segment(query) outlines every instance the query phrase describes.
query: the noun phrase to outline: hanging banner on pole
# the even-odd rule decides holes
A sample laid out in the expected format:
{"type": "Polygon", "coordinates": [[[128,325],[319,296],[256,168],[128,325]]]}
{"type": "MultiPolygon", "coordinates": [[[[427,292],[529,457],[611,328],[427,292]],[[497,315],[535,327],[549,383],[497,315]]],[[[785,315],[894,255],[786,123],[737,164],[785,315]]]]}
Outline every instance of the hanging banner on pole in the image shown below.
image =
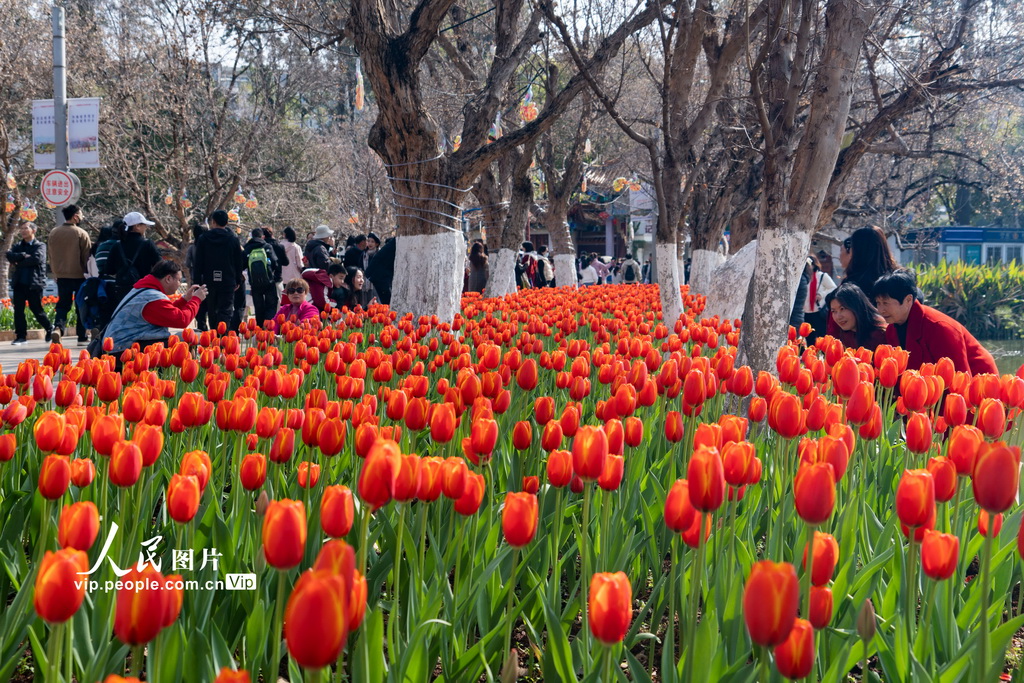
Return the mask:
{"type": "Polygon", "coordinates": [[[99,118],[100,98],[73,98],[68,101],[68,126],[69,164],[71,168],[100,168],[99,147],[99,118]]]}
{"type": "Polygon", "coordinates": [[[38,170],[53,169],[55,165],[54,109],[53,100],[34,100],[32,112],[33,128],[32,138],[33,142],[34,168],[38,170]]]}
{"type": "MultiPolygon", "coordinates": [[[[70,168],[97,168],[101,166],[99,156],[99,118],[100,98],[72,98],[68,101],[68,126],[69,164],[70,168]]],[[[55,169],[54,105],[52,100],[33,100],[33,139],[34,167],[38,170],[55,169]]]]}

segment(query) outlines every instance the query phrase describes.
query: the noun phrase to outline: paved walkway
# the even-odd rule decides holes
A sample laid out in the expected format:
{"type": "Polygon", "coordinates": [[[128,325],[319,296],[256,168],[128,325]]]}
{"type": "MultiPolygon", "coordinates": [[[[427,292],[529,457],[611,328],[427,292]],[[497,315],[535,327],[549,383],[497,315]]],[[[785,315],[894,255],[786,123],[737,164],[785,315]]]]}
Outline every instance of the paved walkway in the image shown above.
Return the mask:
{"type": "MultiPolygon", "coordinates": [[[[42,340],[30,340],[24,345],[12,345],[10,341],[0,342],[0,364],[4,373],[11,373],[15,371],[19,363],[31,357],[41,361],[49,350],[50,342],[42,340]]],[[[77,360],[79,349],[85,350],[85,346],[79,347],[73,333],[68,348],[71,352],[72,360],[77,360]]]]}

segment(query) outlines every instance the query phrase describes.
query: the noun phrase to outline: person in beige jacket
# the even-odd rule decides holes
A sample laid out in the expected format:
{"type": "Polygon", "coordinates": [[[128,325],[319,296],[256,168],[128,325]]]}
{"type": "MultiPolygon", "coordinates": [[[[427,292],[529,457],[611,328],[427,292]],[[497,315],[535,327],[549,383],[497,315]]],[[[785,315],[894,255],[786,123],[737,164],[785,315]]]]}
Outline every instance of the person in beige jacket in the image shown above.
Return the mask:
{"type": "MultiPolygon", "coordinates": [[[[59,299],[56,307],[54,327],[51,339],[54,343],[61,343],[61,338],[65,331],[68,316],[80,287],[84,283],[91,249],[91,241],[88,234],[80,226],[84,218],[82,211],[77,205],[72,204],[61,209],[66,223],[53,229],[48,236],[47,243],[50,267],[56,279],[59,299]]],[[[76,331],[79,345],[87,344],[86,329],[80,315],[76,315],[76,331]]]]}

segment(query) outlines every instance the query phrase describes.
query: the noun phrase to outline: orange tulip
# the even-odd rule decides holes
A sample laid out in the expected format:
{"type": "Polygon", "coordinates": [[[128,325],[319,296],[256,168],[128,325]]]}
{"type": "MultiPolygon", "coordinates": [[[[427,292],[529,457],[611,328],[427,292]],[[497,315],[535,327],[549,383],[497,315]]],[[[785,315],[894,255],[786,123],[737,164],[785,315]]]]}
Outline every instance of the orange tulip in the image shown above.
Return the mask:
{"type": "Polygon", "coordinates": [[[133,566],[121,580],[124,586],[117,592],[114,626],[114,632],[117,638],[126,644],[134,646],[147,643],[154,639],[164,625],[165,619],[170,607],[169,602],[175,598],[170,592],[164,589],[164,578],[152,565],[147,565],[141,570],[133,566]]]}
{"type": "Polygon", "coordinates": [[[345,444],[346,430],[346,423],[337,418],[323,420],[319,425],[317,432],[317,443],[318,447],[325,456],[334,456],[339,454],[343,449],[345,444]]]}
{"type": "Polygon", "coordinates": [[[814,634],[812,625],[809,621],[802,619],[796,619],[788,636],[784,642],[775,648],[775,655],[776,665],[780,673],[785,677],[796,680],[808,676],[812,670],[815,657],[814,634]]]}
{"type": "Polygon", "coordinates": [[[36,421],[33,427],[33,432],[36,443],[40,451],[44,453],[52,453],[56,451],[63,441],[66,422],[64,416],[52,411],[45,411],[36,421]]]}
{"type": "Polygon", "coordinates": [[[346,536],[351,530],[354,520],[354,502],[351,490],[343,485],[334,485],[325,487],[321,501],[321,512],[320,519],[321,527],[325,534],[334,538],[341,538],[346,536]]]}
{"type": "Polygon", "coordinates": [[[947,449],[947,454],[956,467],[958,476],[969,476],[973,473],[978,453],[984,442],[984,436],[980,430],[970,425],[960,425],[952,429],[947,449]]]}
{"type": "MultiPolygon", "coordinates": [[[[532,425],[527,421],[520,421],[515,423],[513,430],[513,445],[516,450],[523,451],[528,449],[532,442],[532,425]]],[[[495,424],[495,437],[496,435],[496,422],[495,424]]]]}
{"type": "Polygon", "coordinates": [[[506,540],[512,547],[522,547],[530,543],[534,537],[537,527],[539,512],[537,497],[530,493],[517,493],[513,492],[506,495],[502,516],[502,529],[506,540]]]}
{"type": "Polygon", "coordinates": [[[810,601],[809,620],[814,629],[820,630],[826,628],[831,621],[833,613],[833,595],[831,589],[823,586],[812,586],[810,590],[810,601]]]}
{"type": "Polygon", "coordinates": [[[102,402],[109,403],[118,400],[122,392],[122,378],[120,373],[109,371],[101,374],[98,379],[96,385],[97,395],[102,402]]]}
{"type": "Polygon", "coordinates": [[[569,484],[573,476],[572,457],[568,451],[562,450],[554,450],[549,454],[546,467],[547,474],[549,483],[557,488],[561,488],[569,484]]]}
{"type": "Polygon", "coordinates": [[[935,488],[933,476],[928,470],[922,469],[904,470],[896,492],[896,511],[901,523],[909,527],[918,527],[926,525],[930,517],[934,515],[935,501],[935,488]]]}
{"type": "Polygon", "coordinates": [[[643,431],[644,429],[642,420],[637,417],[627,417],[624,423],[624,436],[626,445],[630,447],[638,447],[641,443],[643,439],[643,431]]]}
{"type": "Polygon", "coordinates": [[[394,482],[393,497],[397,502],[408,502],[415,498],[418,490],[421,470],[421,458],[416,454],[401,454],[400,459],[399,470],[394,482]]]}
{"type": "Polygon", "coordinates": [[[275,436],[270,449],[269,456],[271,461],[279,464],[284,463],[289,461],[294,453],[295,443],[295,433],[294,429],[288,428],[281,428],[275,436]]]}
{"type": "Polygon", "coordinates": [[[259,488],[265,483],[267,472],[266,458],[261,453],[248,453],[242,459],[239,470],[239,479],[244,489],[252,491],[259,488]]]}
{"type": "Polygon", "coordinates": [[[607,436],[602,428],[588,425],[579,427],[573,442],[573,471],[585,481],[595,481],[600,477],[604,469],[604,464],[609,452],[607,436]]]}
{"type": "Polygon", "coordinates": [[[767,402],[762,396],[756,396],[751,399],[748,409],[748,417],[750,421],[759,423],[765,420],[767,412],[767,402]]]}
{"type": "Polygon", "coordinates": [[[554,417],[554,411],[555,407],[553,397],[549,396],[543,396],[535,399],[534,406],[534,414],[536,422],[540,425],[547,425],[554,417]]]}
{"type": "Polygon", "coordinates": [[[471,472],[467,472],[465,478],[464,490],[461,496],[454,501],[454,510],[461,515],[468,516],[475,514],[479,509],[485,492],[486,482],[482,474],[471,472]]]}
{"type": "Polygon", "coordinates": [[[832,367],[832,378],[834,391],[839,397],[848,399],[852,396],[857,386],[861,380],[860,371],[856,360],[849,356],[845,356],[832,367]]]}
{"type": "Polygon", "coordinates": [[[401,466],[401,456],[397,442],[381,439],[373,447],[363,463],[358,482],[358,492],[360,499],[374,511],[387,504],[393,496],[396,478],[399,474],[401,466]]]}
{"type": "Polygon", "coordinates": [[[998,537],[1002,527],[1003,517],[1002,513],[992,515],[983,509],[979,511],[978,524],[977,526],[979,534],[984,537],[998,537]]]}
{"type": "Polygon", "coordinates": [[[957,469],[952,460],[943,456],[929,458],[926,469],[932,474],[935,485],[935,499],[940,502],[947,502],[953,498],[956,492],[957,484],[957,469]]]}
{"type": "Polygon", "coordinates": [[[814,525],[823,523],[830,517],[834,507],[836,498],[835,477],[832,465],[827,463],[804,464],[798,469],[794,482],[794,490],[795,504],[798,514],[806,523],[814,525]]]}
{"type": "Polygon", "coordinates": [[[862,425],[869,422],[875,405],[876,407],[874,385],[867,382],[860,382],[854,390],[847,402],[846,407],[846,412],[848,420],[853,424],[862,425]]]}
{"type": "MultiPolygon", "coordinates": [[[[498,426],[496,420],[485,418],[474,420],[471,425],[471,433],[470,440],[472,449],[475,454],[489,457],[495,448],[498,436],[498,426]]],[[[514,432],[514,442],[516,433],[514,432]]]]}
{"type": "Polygon", "coordinates": [[[718,509],[724,500],[726,483],[725,481],[722,460],[717,449],[701,446],[696,449],[689,462],[688,471],[689,492],[690,500],[695,509],[706,512],[712,512],[718,509]]]}
{"type": "Polygon", "coordinates": [[[136,428],[131,441],[138,445],[142,458],[143,466],[146,467],[153,465],[159,457],[164,445],[164,433],[162,427],[158,427],[147,424],[139,424],[136,428]]]}
{"type": "Polygon", "coordinates": [[[366,580],[362,573],[357,570],[353,572],[352,588],[349,594],[349,599],[346,604],[347,608],[347,623],[349,631],[354,631],[358,629],[362,623],[366,611],[368,589],[366,580]]]}
{"type": "Polygon", "coordinates": [[[305,549],[307,529],[305,508],[302,502],[285,499],[278,501],[271,501],[264,516],[262,531],[262,540],[265,558],[268,564],[277,569],[286,570],[298,565],[302,560],[305,549]]]}
{"type": "Polygon", "coordinates": [[[927,453],[931,448],[933,437],[933,432],[931,422],[927,415],[923,413],[916,412],[911,415],[907,423],[906,430],[906,442],[908,450],[914,453],[927,453]]]}
{"type": "Polygon", "coordinates": [[[665,431],[665,435],[667,440],[672,443],[677,443],[681,441],[683,437],[683,423],[681,414],[677,411],[670,411],[666,414],[665,431]]]}
{"type": "Polygon", "coordinates": [[[65,548],[56,552],[46,551],[36,573],[33,601],[36,613],[44,620],[52,624],[62,623],[68,620],[77,612],[85,598],[86,586],[80,575],[87,573],[89,568],[88,557],[84,551],[72,548],[65,548]]]}
{"type": "MultiPolygon", "coordinates": [[[[812,584],[816,586],[826,585],[832,578],[839,559],[839,545],[835,538],[830,534],[815,531],[813,541],[813,562],[811,578],[812,584]]],[[[805,545],[803,553],[802,567],[806,570],[807,560],[807,546],[805,545]]]]}
{"type": "Polygon", "coordinates": [[[771,398],[768,405],[768,426],[784,438],[789,439],[796,437],[802,432],[805,425],[800,399],[795,395],[778,390],[771,398]]]}
{"type": "Polygon", "coordinates": [[[563,440],[563,435],[560,423],[553,420],[546,423],[542,429],[541,442],[541,446],[545,451],[550,452],[560,448],[563,440]]]}
{"type": "Polygon", "coordinates": [[[680,533],[690,528],[696,521],[697,513],[690,501],[689,494],[689,482],[684,479],[679,479],[671,487],[666,497],[664,516],[667,528],[680,533]]]}
{"type": "Polygon", "coordinates": [[[956,570],[959,556],[959,539],[956,535],[946,534],[930,529],[925,531],[921,546],[921,554],[922,568],[925,575],[937,581],[945,580],[951,577],[956,570]]]}
{"type": "Polygon", "coordinates": [[[601,642],[611,645],[622,641],[628,631],[632,617],[632,591],[630,582],[626,574],[620,571],[615,573],[595,573],[592,578],[589,591],[588,612],[591,634],[601,642]]]}
{"type": "Polygon", "coordinates": [[[67,490],[71,480],[71,470],[68,458],[60,455],[48,455],[42,460],[38,481],[38,490],[43,497],[50,500],[56,500],[62,497],[67,490]]]}
{"type": "Polygon", "coordinates": [[[952,393],[946,396],[943,414],[947,424],[955,427],[964,424],[967,418],[967,407],[965,399],[962,395],[952,393]]]}
{"type": "Polygon", "coordinates": [[[289,653],[298,665],[311,669],[321,669],[336,661],[348,636],[347,601],[349,596],[342,577],[331,572],[311,570],[302,574],[292,591],[285,608],[284,633],[289,653]]]}
{"type": "Polygon", "coordinates": [[[244,669],[235,671],[227,667],[222,667],[213,683],[251,683],[250,674],[244,669]]]}
{"type": "Polygon", "coordinates": [[[613,491],[618,489],[621,483],[624,473],[624,458],[620,455],[609,455],[605,460],[604,468],[601,475],[597,481],[599,487],[604,490],[609,491],[613,491]]]}
{"type": "Polygon", "coordinates": [[[516,381],[519,388],[525,391],[531,391],[537,386],[539,379],[539,371],[537,363],[535,359],[529,358],[520,366],[516,372],[516,381]]]}
{"type": "Polygon", "coordinates": [[[981,402],[977,410],[977,416],[976,423],[978,427],[988,439],[997,439],[1002,435],[1006,427],[1006,415],[1004,405],[999,399],[993,398],[985,398],[981,402]]]}
{"type": "Polygon", "coordinates": [[[70,465],[71,471],[71,481],[77,488],[83,488],[91,484],[95,477],[96,469],[94,464],[91,459],[85,458],[79,458],[71,461],[70,465]]]}
{"type": "Polygon", "coordinates": [[[442,471],[444,460],[435,456],[423,458],[421,464],[421,473],[416,496],[419,500],[426,502],[433,502],[441,495],[442,487],[442,471]]]}
{"type": "Polygon", "coordinates": [[[65,506],[61,512],[58,527],[58,541],[61,547],[87,551],[92,547],[99,533],[99,514],[96,505],[90,501],[85,501],[65,506]]]}
{"type": "Polygon", "coordinates": [[[432,440],[438,443],[447,443],[453,438],[455,431],[457,421],[455,407],[453,404],[445,402],[434,406],[430,419],[430,431],[432,440]]]}
{"type": "Polygon", "coordinates": [[[798,577],[795,569],[790,563],[777,563],[769,561],[759,561],[753,565],[744,590],[743,603],[744,617],[747,629],[753,642],[763,647],[774,647],[784,642],[792,629],[796,620],[800,594],[798,577]]]}
{"type": "Polygon", "coordinates": [[[975,464],[972,478],[974,497],[979,506],[991,513],[1002,513],[1011,507],[1017,494],[1020,458],[1020,451],[1018,447],[1011,448],[1001,441],[993,444],[985,444],[980,450],[975,464]]]}
{"type": "Polygon", "coordinates": [[[17,445],[17,436],[13,433],[9,433],[0,435],[0,463],[12,460],[15,454],[17,445]]]}

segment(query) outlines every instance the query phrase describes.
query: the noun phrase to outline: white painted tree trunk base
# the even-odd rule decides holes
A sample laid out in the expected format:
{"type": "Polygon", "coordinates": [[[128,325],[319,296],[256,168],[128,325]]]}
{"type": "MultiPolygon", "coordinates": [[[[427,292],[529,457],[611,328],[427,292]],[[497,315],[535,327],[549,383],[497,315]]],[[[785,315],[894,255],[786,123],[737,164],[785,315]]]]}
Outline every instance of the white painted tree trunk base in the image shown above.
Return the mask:
{"type": "Polygon", "coordinates": [[[656,242],[657,279],[662,307],[662,321],[668,328],[670,332],[674,330],[675,323],[684,313],[682,297],[680,291],[681,283],[678,269],[677,248],[675,242],[656,242]]]}
{"type": "Polygon", "coordinates": [[[802,231],[797,232],[763,227],[759,232],[757,246],[757,256],[754,268],[749,310],[745,311],[743,330],[741,336],[741,360],[752,367],[755,372],[762,370],[772,371],[778,348],[787,342],[789,323],[801,271],[806,259],[810,244],[810,235],[802,231]]]}
{"type": "Polygon", "coordinates": [[[702,249],[693,250],[689,284],[691,293],[709,295],[712,290],[712,280],[715,270],[727,261],[728,256],[720,252],[702,249]]]}
{"type": "Polygon", "coordinates": [[[439,234],[404,236],[397,237],[391,308],[400,316],[411,312],[414,317],[435,315],[443,322],[451,322],[460,309],[466,254],[466,242],[461,232],[448,231],[439,234]]]}
{"type": "Polygon", "coordinates": [[[576,268],[576,254],[556,254],[553,258],[553,265],[555,273],[555,286],[562,287],[566,286],[574,288],[578,288],[578,280],[576,268]]]}
{"type": "Polygon", "coordinates": [[[506,248],[501,248],[494,254],[490,266],[490,275],[483,295],[488,298],[499,298],[517,291],[517,284],[515,280],[515,269],[517,252],[506,248]]]}
{"type": "MultiPolygon", "coordinates": [[[[755,240],[746,245],[722,263],[710,273],[706,292],[706,304],[702,317],[709,318],[717,315],[721,320],[730,320],[742,318],[746,304],[750,281],[753,275],[757,250],[757,241],[755,240]]],[[[691,276],[696,281],[696,253],[691,276]]],[[[691,289],[696,286],[691,282],[691,289]]]]}

